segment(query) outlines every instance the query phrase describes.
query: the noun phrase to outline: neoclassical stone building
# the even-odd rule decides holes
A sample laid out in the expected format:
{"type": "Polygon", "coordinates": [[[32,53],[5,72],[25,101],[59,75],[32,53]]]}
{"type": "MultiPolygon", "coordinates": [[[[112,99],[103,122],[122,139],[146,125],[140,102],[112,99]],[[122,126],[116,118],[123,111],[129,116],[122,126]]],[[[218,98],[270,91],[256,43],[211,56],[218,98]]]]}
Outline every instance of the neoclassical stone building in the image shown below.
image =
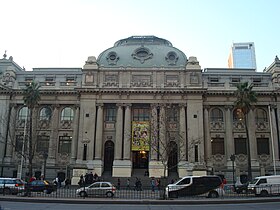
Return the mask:
{"type": "Polygon", "coordinates": [[[33,80],[40,83],[41,99],[37,107],[33,122],[33,138],[35,145],[34,171],[36,176],[46,173],[46,178],[52,179],[56,176],[71,176],[74,182],[82,173],[91,172],[101,175],[106,172],[115,177],[132,177],[135,170],[148,170],[150,176],[159,177],[174,171],[180,177],[194,174],[221,174],[232,180],[234,170],[236,177],[246,178],[247,166],[246,134],[244,124],[237,116],[234,107],[236,84],[247,81],[254,84],[253,90],[257,93],[258,101],[249,115],[249,127],[251,160],[253,176],[279,172],[279,137],[280,95],[279,88],[280,62],[278,58],[263,72],[258,72],[253,69],[222,69],[212,68],[202,69],[196,57],[188,57],[168,41],[154,36],[133,36],[116,42],[114,46],[102,52],[97,59],[90,55],[82,68],[35,68],[31,71],[26,71],[5,55],[0,61],[0,139],[0,156],[1,176],[16,176],[25,172],[26,161],[18,154],[26,149],[23,143],[26,135],[27,109],[24,105],[22,91],[26,84],[33,80]],[[167,148],[172,148],[172,152],[165,156],[167,148]],[[232,155],[236,156],[234,162],[230,159],[232,155]]]}

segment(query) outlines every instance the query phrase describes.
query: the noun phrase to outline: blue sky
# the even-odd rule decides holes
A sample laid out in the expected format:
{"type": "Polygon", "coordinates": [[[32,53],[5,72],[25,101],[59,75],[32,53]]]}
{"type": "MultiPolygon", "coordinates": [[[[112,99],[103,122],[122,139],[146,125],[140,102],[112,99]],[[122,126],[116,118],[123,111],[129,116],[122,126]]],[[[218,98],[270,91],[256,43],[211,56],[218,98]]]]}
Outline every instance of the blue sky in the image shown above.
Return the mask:
{"type": "Polygon", "coordinates": [[[0,0],[1,7],[0,12],[1,25],[0,38],[0,50],[1,56],[7,49],[7,56],[13,56],[15,62],[29,70],[38,67],[82,67],[89,56],[98,56],[102,51],[113,46],[116,41],[135,35],[152,35],[169,40],[174,46],[184,52],[187,57],[196,56],[203,68],[226,68],[230,47],[233,42],[255,42],[258,71],[262,71],[272,63],[276,55],[280,56],[280,19],[279,15],[280,1],[276,0],[140,0],[34,0],[0,0]]]}

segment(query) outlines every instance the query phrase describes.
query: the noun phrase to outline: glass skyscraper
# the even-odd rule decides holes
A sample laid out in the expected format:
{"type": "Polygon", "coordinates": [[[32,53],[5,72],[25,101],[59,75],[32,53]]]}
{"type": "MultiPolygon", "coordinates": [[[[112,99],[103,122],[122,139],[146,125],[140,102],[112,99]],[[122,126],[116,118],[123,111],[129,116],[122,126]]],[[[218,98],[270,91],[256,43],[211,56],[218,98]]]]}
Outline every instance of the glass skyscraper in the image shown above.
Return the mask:
{"type": "Polygon", "coordinates": [[[252,42],[247,42],[243,43],[233,43],[228,60],[228,67],[231,68],[246,68],[255,69],[257,68],[256,64],[256,60],[254,43],[252,42]]]}

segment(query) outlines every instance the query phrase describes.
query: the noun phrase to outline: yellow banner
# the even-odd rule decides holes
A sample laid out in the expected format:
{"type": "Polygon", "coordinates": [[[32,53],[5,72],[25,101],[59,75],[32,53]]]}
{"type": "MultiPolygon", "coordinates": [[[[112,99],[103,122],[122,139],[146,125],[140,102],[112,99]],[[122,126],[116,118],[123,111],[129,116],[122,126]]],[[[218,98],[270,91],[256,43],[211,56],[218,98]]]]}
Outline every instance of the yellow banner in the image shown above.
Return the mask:
{"type": "Polygon", "coordinates": [[[137,121],[133,121],[132,124],[132,151],[149,151],[150,137],[150,126],[149,122],[145,121],[140,121],[142,122],[137,121]]]}

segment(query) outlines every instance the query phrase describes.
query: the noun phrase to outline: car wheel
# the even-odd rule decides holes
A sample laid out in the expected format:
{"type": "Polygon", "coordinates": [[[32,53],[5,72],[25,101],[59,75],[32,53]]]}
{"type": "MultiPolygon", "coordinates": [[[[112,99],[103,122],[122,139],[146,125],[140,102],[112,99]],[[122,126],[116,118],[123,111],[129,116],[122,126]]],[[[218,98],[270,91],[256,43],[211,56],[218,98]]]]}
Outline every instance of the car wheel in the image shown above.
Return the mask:
{"type": "Polygon", "coordinates": [[[269,191],[263,190],[262,190],[260,194],[261,195],[259,196],[266,197],[269,195],[268,192],[269,191]]]}
{"type": "Polygon", "coordinates": [[[87,193],[85,191],[81,191],[80,194],[81,197],[87,197],[87,193]]]}
{"type": "Polygon", "coordinates": [[[113,197],[115,195],[111,192],[107,192],[106,195],[108,197],[113,197]]]}
{"type": "Polygon", "coordinates": [[[211,191],[210,193],[209,191],[208,198],[218,198],[219,196],[219,194],[215,191],[211,191]]]}
{"type": "Polygon", "coordinates": [[[5,188],[3,191],[3,194],[9,194],[7,195],[11,194],[11,190],[9,188],[5,188]]]}

